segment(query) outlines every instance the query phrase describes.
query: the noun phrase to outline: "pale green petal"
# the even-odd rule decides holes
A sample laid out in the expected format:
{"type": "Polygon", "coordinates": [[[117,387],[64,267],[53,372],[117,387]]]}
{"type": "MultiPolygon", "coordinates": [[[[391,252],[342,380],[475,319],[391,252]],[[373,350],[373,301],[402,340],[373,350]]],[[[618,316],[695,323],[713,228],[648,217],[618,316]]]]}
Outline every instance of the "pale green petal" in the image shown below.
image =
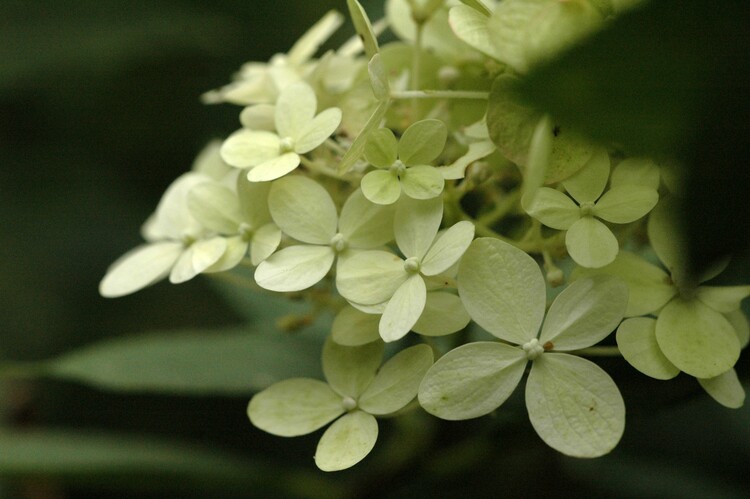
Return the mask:
{"type": "Polygon", "coordinates": [[[441,198],[436,198],[425,200],[417,200],[407,197],[402,197],[397,205],[394,222],[395,239],[399,248],[406,257],[416,257],[422,259],[432,244],[440,227],[443,211],[443,203],[441,198]]]}
{"type": "Polygon", "coordinates": [[[607,454],[617,445],[624,431],[625,419],[625,405],[617,386],[607,373],[591,361],[576,356],[559,353],[544,353],[534,361],[526,385],[526,405],[532,426],[546,444],[558,451],[569,456],[591,458],[607,454]]]}
{"type": "Polygon", "coordinates": [[[519,383],[527,363],[526,355],[522,349],[505,344],[492,342],[476,342],[463,345],[442,356],[429,370],[420,385],[418,395],[421,406],[429,413],[446,420],[461,420],[479,417],[490,413],[507,400],[519,383]]]}
{"type": "Polygon", "coordinates": [[[338,292],[349,301],[366,305],[374,305],[382,303],[390,299],[401,284],[407,279],[409,275],[404,268],[404,261],[394,254],[379,250],[360,252],[346,259],[337,267],[336,284],[338,292]]]}
{"type": "Polygon", "coordinates": [[[613,262],[617,255],[619,250],[618,242],[611,230],[598,220],[592,217],[582,217],[569,228],[565,238],[568,252],[575,262],[582,266],[592,268],[600,268],[613,262]]]}
{"type": "Polygon", "coordinates": [[[417,322],[412,328],[416,333],[427,336],[441,336],[454,333],[463,329],[468,325],[471,319],[458,296],[452,293],[437,291],[428,292],[424,311],[417,322]]]}
{"type": "Polygon", "coordinates": [[[251,229],[255,229],[271,221],[271,218],[268,206],[268,194],[272,184],[267,182],[252,182],[248,180],[246,175],[240,174],[237,180],[237,190],[241,213],[242,221],[249,225],[251,229]]]}
{"type": "Polygon", "coordinates": [[[625,317],[639,316],[653,313],[665,305],[677,292],[668,274],[658,267],[632,253],[625,251],[620,251],[614,261],[610,264],[597,269],[588,269],[578,266],[571,275],[571,279],[598,274],[606,274],[615,276],[625,281],[629,291],[628,306],[625,317]]]}
{"type": "Polygon", "coordinates": [[[750,323],[747,317],[743,311],[741,309],[725,314],[724,314],[727,319],[734,328],[737,334],[740,343],[740,347],[744,349],[750,342],[750,323]]]}
{"type": "Polygon", "coordinates": [[[376,420],[373,416],[362,411],[357,410],[343,416],[327,429],[322,436],[318,444],[315,455],[315,464],[323,471],[339,471],[352,467],[366,457],[374,447],[378,434],[378,425],[376,420]]]}
{"type": "Polygon", "coordinates": [[[384,347],[382,342],[374,342],[359,346],[350,347],[337,344],[332,339],[328,338],[324,346],[322,354],[322,364],[325,377],[332,389],[342,396],[356,399],[363,393],[373,380],[377,370],[381,363],[384,347]]]}
{"type": "Polygon", "coordinates": [[[527,164],[523,173],[522,193],[522,197],[526,199],[526,204],[529,205],[533,204],[533,197],[538,189],[543,186],[547,169],[550,162],[554,137],[554,128],[551,119],[548,114],[540,119],[535,127],[530,141],[527,164]]]}
{"type": "Polygon", "coordinates": [[[707,268],[701,271],[700,275],[698,277],[698,282],[701,283],[705,282],[716,277],[724,271],[727,267],[731,261],[731,257],[726,256],[710,263],[707,268]]]}
{"type": "MultiPolygon", "coordinates": [[[[353,302],[348,302],[350,305],[359,311],[365,313],[365,314],[378,315],[378,324],[379,322],[379,317],[384,311],[387,304],[387,301],[378,304],[370,305],[365,305],[353,302]]],[[[377,337],[379,340],[379,331],[377,337]]]]}
{"type": "Polygon", "coordinates": [[[280,139],[276,134],[265,131],[257,131],[242,129],[230,135],[223,143],[221,147],[221,155],[223,160],[230,165],[235,167],[242,168],[252,167],[262,163],[278,156],[280,152],[280,139]]]}
{"type": "Polygon", "coordinates": [[[209,273],[222,272],[228,270],[237,266],[247,253],[248,249],[248,243],[240,236],[234,236],[232,237],[226,238],[226,249],[224,253],[218,260],[203,271],[205,273],[209,273]]]}
{"type": "Polygon", "coordinates": [[[740,355],[740,343],[735,330],[725,317],[697,300],[687,301],[675,299],[665,306],[657,318],[656,335],[659,346],[666,357],[682,371],[699,378],[709,378],[717,376],[733,367],[740,355]]]}
{"type": "Polygon", "coordinates": [[[247,174],[247,179],[252,182],[265,182],[277,179],[296,169],[300,162],[300,156],[293,152],[289,152],[268,160],[249,170],[247,174]]]}
{"type": "Polygon", "coordinates": [[[407,168],[400,178],[402,188],[405,194],[415,199],[428,199],[436,197],[443,191],[444,185],[444,179],[441,173],[435,167],[424,165],[420,165],[407,168]]]}
{"type": "Polygon", "coordinates": [[[214,237],[209,239],[196,241],[186,251],[192,253],[192,261],[193,267],[196,273],[201,273],[219,260],[225,252],[227,247],[227,240],[223,237],[214,237]]]}
{"type": "Polygon", "coordinates": [[[724,373],[712,378],[704,379],[698,378],[699,383],[710,396],[720,404],[728,408],[736,409],[744,406],[745,395],[745,391],[739,380],[736,372],[733,368],[724,373]]]}
{"type": "Polygon", "coordinates": [[[230,166],[225,163],[221,157],[220,151],[222,140],[218,139],[213,139],[204,146],[195,158],[191,167],[191,171],[205,175],[215,180],[222,180],[229,172],[233,170],[230,166]]]}
{"type": "Polygon", "coordinates": [[[390,171],[384,170],[376,170],[370,172],[365,175],[361,182],[361,189],[367,199],[374,203],[382,205],[389,205],[395,203],[399,198],[401,194],[401,185],[396,175],[390,171]]]}
{"type": "Polygon", "coordinates": [[[744,286],[701,286],[697,288],[696,297],[704,303],[715,310],[722,313],[728,313],[736,310],[740,308],[740,302],[750,295],[750,286],[746,285],[744,286]]]}
{"type": "Polygon", "coordinates": [[[491,43],[488,22],[489,18],[473,8],[466,5],[458,5],[451,8],[449,12],[449,23],[456,36],[465,43],[475,49],[490,57],[497,58],[495,46],[491,43]]]}
{"type": "Polygon", "coordinates": [[[527,50],[527,42],[529,31],[534,27],[534,20],[550,2],[543,0],[531,0],[527,1],[511,0],[506,0],[499,3],[489,20],[488,28],[490,40],[494,47],[494,52],[500,61],[506,63],[519,73],[524,73],[528,69],[527,50]]]}
{"type": "Polygon", "coordinates": [[[240,115],[240,121],[243,127],[248,130],[275,132],[275,120],[274,116],[275,112],[275,106],[268,104],[258,104],[244,108],[240,115]]]}
{"type": "Polygon", "coordinates": [[[387,128],[380,128],[373,131],[369,136],[364,149],[365,158],[369,163],[378,168],[388,168],[395,163],[397,156],[397,152],[398,142],[391,130],[387,128]]]}
{"type": "Polygon", "coordinates": [[[401,409],[416,397],[419,386],[427,371],[433,364],[433,352],[429,346],[423,344],[411,347],[401,351],[382,366],[375,378],[359,399],[358,404],[361,409],[373,415],[384,415],[393,413],[401,409]]]}
{"type": "Polygon", "coordinates": [[[669,269],[671,273],[678,272],[685,268],[684,255],[684,250],[685,246],[681,235],[677,231],[672,216],[675,207],[671,199],[663,199],[650,214],[647,229],[650,244],[663,264],[669,269]]]}
{"type": "Polygon", "coordinates": [[[178,284],[189,280],[196,276],[198,273],[193,266],[192,257],[192,252],[190,248],[186,248],[178,257],[171,269],[169,273],[169,281],[174,284],[178,284]]]}
{"type": "Polygon", "coordinates": [[[601,195],[608,181],[610,169],[610,162],[607,150],[603,148],[598,148],[591,157],[580,170],[563,182],[563,185],[568,193],[579,203],[596,201],[601,195]]]}
{"type": "Polygon", "coordinates": [[[447,128],[442,121],[435,119],[426,119],[415,122],[405,130],[398,143],[398,157],[405,165],[424,165],[429,163],[436,159],[442,152],[447,138],[447,128]]]}
{"type": "Polygon", "coordinates": [[[126,253],[112,264],[99,285],[99,292],[103,297],[112,298],[127,295],[139,290],[165,277],[169,272],[183,251],[183,244],[176,242],[157,242],[159,243],[144,244],[126,253]]]}
{"type": "Polygon", "coordinates": [[[340,109],[333,107],[324,110],[301,128],[298,136],[294,137],[295,141],[294,150],[299,154],[304,154],[316,148],[335,132],[341,122],[342,114],[340,109]]]}
{"type": "Polygon", "coordinates": [[[293,238],[306,243],[328,245],[336,233],[338,218],[335,205],[331,197],[322,185],[308,177],[300,176],[289,176],[274,182],[269,193],[268,202],[272,218],[278,227],[286,234],[293,238]]]}
{"type": "Polygon", "coordinates": [[[543,224],[549,227],[560,230],[568,230],[580,217],[580,209],[570,197],[554,189],[545,187],[541,187],[534,192],[530,199],[524,195],[522,204],[527,213],[538,220],[543,224]]]}
{"type": "Polygon", "coordinates": [[[633,185],[623,185],[611,189],[604,194],[595,205],[593,213],[597,216],[612,223],[629,223],[639,219],[644,216],[655,206],[658,201],[658,194],[655,190],[645,187],[633,185]]]}
{"type": "Polygon", "coordinates": [[[284,292],[299,291],[310,287],[322,280],[329,271],[333,263],[335,256],[334,250],[327,246],[298,245],[285,248],[273,254],[258,264],[254,276],[255,280],[260,287],[271,291],[284,292]]]}
{"type": "Polygon", "coordinates": [[[637,157],[639,158],[628,158],[620,162],[612,172],[610,182],[612,188],[624,185],[634,185],[646,187],[655,190],[659,189],[660,179],[659,167],[650,159],[637,157]]]}
{"type": "Polygon", "coordinates": [[[600,275],[577,280],[572,283],[556,297],[548,312],[539,340],[544,345],[550,342],[556,351],[568,351],[588,347],[597,343],[613,332],[624,316],[628,301],[628,287],[622,280],[612,276],[600,275]]]}
{"type": "Polygon", "coordinates": [[[484,140],[477,142],[469,143],[467,152],[462,156],[457,159],[450,165],[443,167],[437,169],[446,180],[452,180],[464,178],[466,169],[469,165],[478,160],[487,157],[497,149],[494,143],[489,140],[484,140]]]}
{"type": "Polygon", "coordinates": [[[237,234],[240,221],[240,206],[236,194],[231,190],[217,183],[206,182],[193,187],[188,196],[188,207],[195,218],[208,229],[224,234],[237,234]]]}
{"type": "Polygon", "coordinates": [[[331,333],[332,339],[338,344],[346,346],[360,346],[374,341],[380,339],[378,328],[380,316],[376,314],[368,314],[360,311],[349,304],[339,311],[333,321],[331,333]]]}
{"type": "Polygon", "coordinates": [[[509,244],[494,238],[480,238],[473,241],[461,260],[458,273],[458,291],[462,301],[472,319],[483,328],[498,338],[518,344],[522,344],[536,337],[543,318],[546,302],[545,282],[540,269],[535,260],[523,251],[509,244]]]}
{"type": "Polygon", "coordinates": [[[290,437],[308,434],[324,426],[344,412],[341,397],[322,381],[304,378],[292,378],[274,384],[254,396],[248,405],[247,413],[253,425],[269,433],[279,436],[290,437]]]}
{"type": "Polygon", "coordinates": [[[408,333],[417,321],[424,310],[426,299],[426,287],[423,279],[418,273],[409,277],[395,292],[386,307],[379,324],[379,332],[382,339],[387,342],[399,340],[408,333]]]}
{"type": "Polygon", "coordinates": [[[300,81],[286,86],[281,92],[277,100],[275,108],[275,120],[276,128],[280,137],[284,138],[288,137],[296,139],[314,117],[317,105],[317,99],[313,90],[307,83],[300,81]]]}
{"type": "Polygon", "coordinates": [[[358,189],[349,196],[342,209],[339,221],[339,230],[344,236],[350,247],[361,249],[373,249],[392,241],[394,237],[393,224],[395,209],[395,205],[382,205],[373,203],[365,198],[362,190],[358,189]]]}
{"type": "Polygon", "coordinates": [[[344,16],[340,13],[334,10],[330,10],[297,40],[287,54],[290,65],[300,65],[305,62],[307,62],[341,25],[344,21],[344,16]]]}
{"type": "Polygon", "coordinates": [[[250,244],[250,255],[252,265],[256,266],[269,257],[278,247],[280,243],[282,234],[280,229],[272,222],[262,226],[253,233],[250,244]]]}
{"type": "Polygon", "coordinates": [[[424,256],[421,266],[421,271],[424,275],[433,276],[444,272],[456,263],[465,252],[471,243],[474,236],[475,229],[473,223],[466,221],[462,221],[455,224],[440,235],[424,256]]]}
{"type": "Polygon", "coordinates": [[[619,349],[626,361],[640,372],[655,379],[664,380],[672,379],[679,374],[680,370],[665,357],[658,345],[656,338],[656,320],[651,318],[638,317],[625,320],[619,327],[616,336],[619,349]]]}
{"type": "Polygon", "coordinates": [[[188,172],[181,175],[171,183],[162,196],[158,204],[154,214],[144,226],[143,231],[146,238],[152,241],[163,239],[171,239],[180,241],[186,236],[195,236],[201,232],[202,228],[199,223],[191,214],[187,203],[189,192],[196,186],[206,182],[212,182],[211,178],[205,175],[192,172],[188,172]]]}

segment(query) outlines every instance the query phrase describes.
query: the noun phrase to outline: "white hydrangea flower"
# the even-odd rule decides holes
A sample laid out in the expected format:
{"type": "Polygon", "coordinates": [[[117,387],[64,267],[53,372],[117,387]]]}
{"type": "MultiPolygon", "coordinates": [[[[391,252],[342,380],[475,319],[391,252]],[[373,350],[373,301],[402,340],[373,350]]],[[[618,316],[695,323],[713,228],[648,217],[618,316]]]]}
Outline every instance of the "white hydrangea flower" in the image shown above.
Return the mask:
{"type": "Polygon", "coordinates": [[[271,216],[284,233],[305,244],[289,246],[272,255],[257,267],[254,280],[263,288],[278,292],[298,291],[312,286],[321,280],[330,270],[337,256],[339,264],[356,250],[368,250],[382,246],[393,239],[393,209],[374,204],[366,200],[359,189],[353,192],[344,204],[339,218],[334,203],[327,191],[321,185],[309,178],[301,176],[289,176],[274,182],[270,188],[269,203],[271,216]]]}
{"type": "Polygon", "coordinates": [[[144,225],[142,232],[148,242],[128,252],[111,265],[99,286],[100,295],[107,297],[117,297],[130,294],[154,283],[169,275],[170,283],[180,283],[188,280],[212,266],[223,256],[227,248],[226,239],[214,235],[194,218],[188,208],[188,195],[191,189],[200,184],[214,181],[209,177],[201,173],[189,172],[180,176],[168,187],[158,205],[156,211],[144,225]]]}
{"type": "Polygon", "coordinates": [[[459,260],[474,236],[474,226],[469,221],[458,222],[436,238],[442,218],[443,204],[441,198],[418,201],[405,196],[397,205],[394,226],[396,242],[405,259],[386,251],[378,250],[359,253],[346,260],[339,266],[336,283],[339,293],[353,304],[371,306],[387,302],[379,323],[379,332],[384,341],[393,341],[400,339],[414,327],[425,308],[427,293],[425,277],[438,275],[446,271],[459,260]]]}
{"type": "Polygon", "coordinates": [[[249,168],[247,179],[253,182],[263,182],[277,179],[294,170],[301,163],[300,155],[311,151],[324,142],[339,126],[342,117],[340,108],[329,108],[316,115],[317,99],[313,90],[306,82],[298,82],[288,86],[281,92],[274,108],[274,122],[276,133],[265,130],[241,129],[229,136],[222,145],[221,152],[222,158],[229,164],[238,168],[249,168]]]}

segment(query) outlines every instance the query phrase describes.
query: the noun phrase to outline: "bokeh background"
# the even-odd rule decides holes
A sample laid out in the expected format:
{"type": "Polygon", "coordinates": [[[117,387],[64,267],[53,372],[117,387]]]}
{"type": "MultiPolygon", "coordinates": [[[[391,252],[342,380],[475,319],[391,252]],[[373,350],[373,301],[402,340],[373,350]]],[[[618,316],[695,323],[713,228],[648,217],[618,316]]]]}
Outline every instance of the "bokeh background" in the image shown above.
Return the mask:
{"type": "MultiPolygon", "coordinates": [[[[209,139],[224,137],[238,127],[236,106],[202,106],[198,96],[225,83],[244,61],[266,59],[285,50],[330,7],[345,12],[344,0],[258,2],[234,0],[174,0],[168,1],[76,0],[68,2],[6,0],[0,3],[0,300],[0,357],[4,362],[45,359],[101,339],[150,330],[223,326],[241,323],[241,314],[223,301],[214,288],[200,278],[179,286],[160,284],[128,297],[109,301],[98,296],[97,285],[110,262],[140,242],[139,228],[169,183],[190,166],[195,155],[209,139]]],[[[187,483],[170,468],[146,474],[128,469],[58,468],[43,456],[25,467],[13,467],[17,447],[10,453],[0,437],[0,498],[160,497],[336,497],[472,497],[521,496],[574,497],[746,497],[750,488],[750,410],[727,411],[714,403],[686,375],[666,385],[634,377],[631,370],[614,361],[606,366],[621,386],[629,411],[625,438],[613,455],[592,462],[567,459],[544,447],[528,424],[519,399],[506,415],[463,423],[430,422],[431,443],[422,448],[415,442],[407,452],[399,447],[424,419],[384,425],[381,448],[354,470],[328,476],[315,471],[312,456],[317,436],[289,439],[269,437],[251,427],[244,413],[248,397],[190,397],[117,394],[62,381],[18,379],[9,375],[0,381],[2,427],[15,431],[43,428],[62,429],[84,435],[117,434],[176,441],[228,454],[248,464],[246,481],[233,481],[208,473],[202,483],[187,483]]],[[[362,2],[373,18],[383,12],[379,1],[362,2]]],[[[86,451],[75,446],[60,450],[61,461],[86,451]]],[[[332,40],[333,47],[354,32],[349,23],[332,40]]],[[[94,462],[107,463],[107,451],[93,455],[94,462]]],[[[738,367],[747,380],[747,354],[738,367]]]]}

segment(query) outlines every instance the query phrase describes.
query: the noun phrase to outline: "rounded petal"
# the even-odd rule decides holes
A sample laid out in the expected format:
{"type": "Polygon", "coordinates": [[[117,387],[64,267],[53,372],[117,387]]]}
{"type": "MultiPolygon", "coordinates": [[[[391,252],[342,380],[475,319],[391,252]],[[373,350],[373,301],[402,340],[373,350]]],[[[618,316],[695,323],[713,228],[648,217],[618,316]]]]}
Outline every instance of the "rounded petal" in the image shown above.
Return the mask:
{"type": "Polygon", "coordinates": [[[305,243],[326,245],[330,244],[331,240],[336,233],[338,218],[336,208],[330,195],[319,183],[307,177],[299,176],[289,176],[274,182],[269,193],[268,202],[272,218],[278,227],[285,233],[293,238],[305,243]]]}
{"type": "Polygon", "coordinates": [[[733,367],[740,355],[740,344],[736,331],[723,315],[697,300],[686,301],[678,298],[668,303],[660,313],[656,325],[656,336],[659,346],[664,354],[673,364],[686,373],[699,378],[711,378],[723,373],[733,367]]]}
{"type": "Polygon", "coordinates": [[[447,128],[442,121],[435,119],[426,119],[415,122],[405,130],[398,143],[398,155],[400,160],[407,165],[421,165],[430,163],[442,153],[447,137],[447,128]]]}
{"type": "Polygon", "coordinates": [[[315,458],[316,465],[323,471],[338,471],[352,467],[366,457],[374,447],[378,434],[378,425],[376,420],[373,416],[362,411],[357,410],[343,416],[327,429],[321,438],[316,449],[315,458]]]}
{"type": "Polygon", "coordinates": [[[441,336],[454,333],[463,329],[468,325],[471,319],[468,313],[465,309],[461,300],[457,295],[451,293],[439,291],[427,292],[425,308],[416,324],[412,328],[417,334],[428,336],[441,336]]]}
{"type": "Polygon", "coordinates": [[[342,208],[339,220],[339,230],[344,236],[350,247],[361,249],[375,249],[393,240],[394,236],[393,225],[395,209],[394,205],[382,205],[373,203],[366,198],[361,189],[357,189],[349,197],[342,208]]]}
{"type": "Polygon", "coordinates": [[[241,221],[240,206],[236,194],[226,187],[217,183],[206,182],[195,186],[188,195],[188,207],[193,217],[208,229],[227,235],[236,234],[241,221]]]}
{"type": "Polygon", "coordinates": [[[554,189],[546,187],[539,187],[533,194],[530,199],[525,196],[522,200],[522,204],[525,210],[530,216],[535,218],[545,225],[552,228],[560,230],[568,230],[580,217],[580,209],[573,201],[570,197],[554,189]]]}
{"type": "Polygon", "coordinates": [[[258,285],[265,289],[280,292],[298,291],[309,288],[323,279],[332,266],[335,256],[333,250],[327,246],[297,245],[285,248],[269,257],[260,263],[256,269],[254,277],[258,285]]]}
{"type": "Polygon", "coordinates": [[[264,131],[275,132],[275,126],[274,117],[275,111],[275,107],[270,104],[259,104],[250,106],[244,108],[240,115],[240,121],[243,127],[246,129],[257,131],[264,131]]]}
{"type": "Polygon", "coordinates": [[[350,305],[347,305],[338,312],[333,321],[331,333],[332,340],[341,345],[348,346],[360,346],[374,341],[380,339],[378,328],[380,316],[376,314],[367,314],[357,309],[350,305]]]}
{"type": "Polygon", "coordinates": [[[256,266],[269,257],[278,247],[280,243],[282,234],[280,229],[273,223],[268,223],[255,231],[252,236],[250,244],[250,253],[252,265],[256,266]]]}
{"type": "Polygon", "coordinates": [[[421,271],[424,275],[431,276],[444,272],[456,263],[467,250],[473,239],[475,231],[475,226],[470,222],[464,220],[453,225],[439,236],[424,256],[421,266],[421,271]]]}
{"type": "Polygon", "coordinates": [[[476,342],[467,344],[452,350],[443,356],[430,368],[420,385],[418,395],[421,406],[429,413],[446,420],[462,420],[483,416],[493,411],[508,399],[519,383],[527,364],[526,356],[522,349],[501,343],[491,342],[476,342]]]}
{"type": "Polygon", "coordinates": [[[372,382],[361,396],[358,402],[360,408],[373,415],[384,415],[393,413],[401,409],[417,396],[419,386],[427,371],[433,364],[433,351],[428,345],[421,344],[405,349],[396,354],[383,365],[372,382]]]}
{"type": "Polygon", "coordinates": [[[602,148],[596,150],[589,160],[585,163],[583,167],[573,175],[564,181],[563,185],[568,193],[579,203],[596,201],[601,195],[607,183],[610,171],[610,163],[609,156],[606,149],[602,148]]]}
{"type": "Polygon", "coordinates": [[[378,168],[388,168],[395,163],[397,156],[397,152],[398,142],[391,130],[387,128],[380,128],[371,132],[364,149],[364,154],[365,158],[369,163],[378,168]]]}
{"type": "Polygon", "coordinates": [[[341,109],[333,107],[323,111],[302,127],[299,131],[299,135],[295,136],[295,142],[294,150],[299,154],[304,154],[316,148],[335,132],[341,122],[342,116],[341,109]]]}
{"type": "Polygon", "coordinates": [[[655,190],[659,189],[660,181],[660,175],[658,166],[651,159],[638,157],[636,158],[628,158],[620,162],[613,170],[611,176],[611,187],[617,187],[623,185],[634,185],[646,187],[655,190]]]}
{"type": "Polygon", "coordinates": [[[278,156],[280,151],[280,139],[276,134],[265,131],[257,131],[245,129],[241,129],[230,135],[223,143],[220,150],[222,159],[227,163],[232,166],[240,168],[246,168],[255,166],[278,156]]]}
{"type": "Polygon", "coordinates": [[[248,249],[248,243],[240,236],[233,236],[235,237],[226,238],[226,249],[223,255],[213,264],[204,270],[205,273],[212,273],[226,271],[236,266],[246,256],[248,249]]]}
{"type": "Polygon", "coordinates": [[[744,312],[741,310],[736,310],[726,314],[724,314],[727,319],[734,328],[737,334],[740,344],[741,349],[744,349],[750,342],[750,323],[744,312]]]}
{"type": "Polygon", "coordinates": [[[544,353],[534,361],[526,385],[526,405],[532,426],[546,444],[560,452],[569,456],[591,458],[607,454],[617,445],[624,431],[625,419],[625,409],[624,402],[617,386],[607,373],[591,361],[572,355],[557,353],[544,353]]]}
{"type": "Polygon", "coordinates": [[[619,244],[611,230],[598,220],[592,217],[582,217],[569,228],[565,239],[568,252],[575,262],[584,267],[595,268],[600,268],[613,262],[619,252],[619,244]]]}
{"type": "Polygon", "coordinates": [[[377,170],[369,172],[365,175],[361,182],[361,188],[364,195],[367,199],[374,203],[382,205],[389,205],[395,203],[399,198],[401,194],[401,185],[396,175],[389,171],[383,170],[377,170]]]}
{"type": "Polygon", "coordinates": [[[406,257],[413,257],[422,258],[433,243],[438,232],[443,214],[443,204],[442,199],[436,198],[425,200],[417,200],[407,197],[402,197],[396,208],[394,223],[395,238],[399,248],[406,257]]]}
{"type": "Polygon", "coordinates": [[[459,295],[470,316],[476,323],[496,337],[518,344],[522,344],[536,337],[543,318],[546,302],[546,285],[540,269],[535,260],[524,252],[502,241],[492,238],[479,238],[473,241],[461,260],[457,277],[459,295]]]}
{"type": "Polygon", "coordinates": [[[611,189],[604,194],[595,205],[593,213],[597,216],[612,223],[624,224],[632,222],[641,218],[654,208],[658,200],[658,195],[657,191],[649,188],[633,185],[623,185],[611,189]]]}
{"type": "Polygon", "coordinates": [[[300,162],[300,156],[293,152],[289,152],[265,161],[249,170],[247,174],[247,179],[251,182],[266,182],[280,178],[297,168],[300,162]]]}
{"type": "Polygon", "coordinates": [[[354,347],[340,345],[328,338],[323,348],[322,357],[323,371],[326,379],[334,391],[345,397],[358,398],[366,389],[375,377],[377,370],[381,363],[384,348],[382,342],[374,342],[354,347]]]}
{"type": "Polygon", "coordinates": [[[271,221],[271,218],[268,206],[268,195],[272,184],[267,182],[252,182],[247,179],[247,175],[240,174],[237,180],[237,195],[240,207],[242,221],[248,224],[252,229],[256,229],[261,226],[271,221]]]}
{"type": "Polygon", "coordinates": [[[247,410],[248,416],[253,425],[269,433],[279,436],[288,437],[304,435],[312,432],[327,424],[344,412],[341,397],[337,394],[324,382],[317,380],[302,378],[292,378],[274,384],[257,394],[250,400],[247,410]]]}
{"type": "Polygon", "coordinates": [[[744,286],[701,286],[697,288],[696,297],[711,308],[722,313],[729,313],[739,309],[741,301],[750,295],[750,286],[746,285],[744,286]]]}
{"type": "Polygon", "coordinates": [[[743,406],[745,398],[745,391],[739,380],[736,372],[733,368],[724,373],[712,378],[704,379],[699,378],[698,382],[710,396],[720,404],[728,408],[736,409],[743,406]]]}
{"type": "Polygon", "coordinates": [[[685,245],[681,234],[676,230],[673,218],[675,207],[673,202],[669,199],[663,199],[658,205],[650,214],[647,227],[649,241],[659,259],[669,270],[674,275],[675,272],[682,272],[685,267],[684,256],[684,251],[685,245]]]}
{"type": "Polygon", "coordinates": [[[388,301],[399,286],[407,279],[409,275],[404,268],[404,261],[396,255],[385,251],[375,250],[360,252],[342,261],[337,268],[336,284],[338,292],[349,301],[366,305],[374,305],[388,301]]]}
{"type": "Polygon", "coordinates": [[[552,343],[552,348],[558,351],[568,351],[587,347],[596,344],[610,334],[622,320],[628,303],[628,288],[622,280],[613,276],[599,275],[574,281],[556,297],[548,312],[539,340],[543,344],[552,343]]]}
{"type": "Polygon", "coordinates": [[[406,169],[400,180],[401,186],[406,195],[415,199],[429,199],[438,196],[442,193],[444,186],[444,179],[441,173],[435,167],[424,165],[418,165],[406,169]]]}
{"type": "Polygon", "coordinates": [[[99,292],[103,297],[112,298],[127,295],[139,290],[165,277],[169,272],[183,251],[183,244],[176,242],[162,242],[142,245],[128,252],[112,264],[99,285],[99,292]]]}
{"type": "Polygon", "coordinates": [[[317,100],[314,92],[310,85],[302,81],[287,85],[281,92],[277,100],[275,108],[275,125],[280,137],[288,137],[295,138],[299,137],[302,131],[313,119],[317,105],[317,100]]]}
{"type": "Polygon", "coordinates": [[[626,320],[618,328],[616,337],[619,349],[626,361],[639,371],[653,378],[663,380],[671,379],[678,375],[680,370],[666,358],[659,347],[656,338],[656,320],[651,318],[638,317],[626,320]]]}
{"type": "Polygon", "coordinates": [[[223,237],[214,237],[209,239],[197,241],[191,245],[187,252],[192,253],[192,264],[196,273],[201,273],[213,265],[225,254],[227,247],[227,239],[223,237]]]}
{"type": "Polygon", "coordinates": [[[418,320],[424,309],[426,300],[426,287],[423,279],[420,275],[416,274],[410,276],[395,292],[387,305],[379,323],[379,332],[382,339],[387,342],[396,341],[407,334],[418,320]]]}

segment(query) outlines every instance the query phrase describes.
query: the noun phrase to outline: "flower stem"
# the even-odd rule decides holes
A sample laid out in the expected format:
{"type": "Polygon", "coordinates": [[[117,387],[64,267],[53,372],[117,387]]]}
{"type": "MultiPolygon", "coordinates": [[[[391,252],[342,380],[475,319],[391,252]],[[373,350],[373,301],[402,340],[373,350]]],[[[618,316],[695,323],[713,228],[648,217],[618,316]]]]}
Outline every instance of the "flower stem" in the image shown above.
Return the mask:
{"type": "Polygon", "coordinates": [[[569,354],[591,357],[622,357],[622,354],[617,346],[595,346],[581,349],[568,352],[569,354]]]}
{"type": "Polygon", "coordinates": [[[487,100],[489,96],[489,92],[462,90],[409,90],[407,91],[391,91],[390,97],[393,99],[464,99],[487,100]]]}

